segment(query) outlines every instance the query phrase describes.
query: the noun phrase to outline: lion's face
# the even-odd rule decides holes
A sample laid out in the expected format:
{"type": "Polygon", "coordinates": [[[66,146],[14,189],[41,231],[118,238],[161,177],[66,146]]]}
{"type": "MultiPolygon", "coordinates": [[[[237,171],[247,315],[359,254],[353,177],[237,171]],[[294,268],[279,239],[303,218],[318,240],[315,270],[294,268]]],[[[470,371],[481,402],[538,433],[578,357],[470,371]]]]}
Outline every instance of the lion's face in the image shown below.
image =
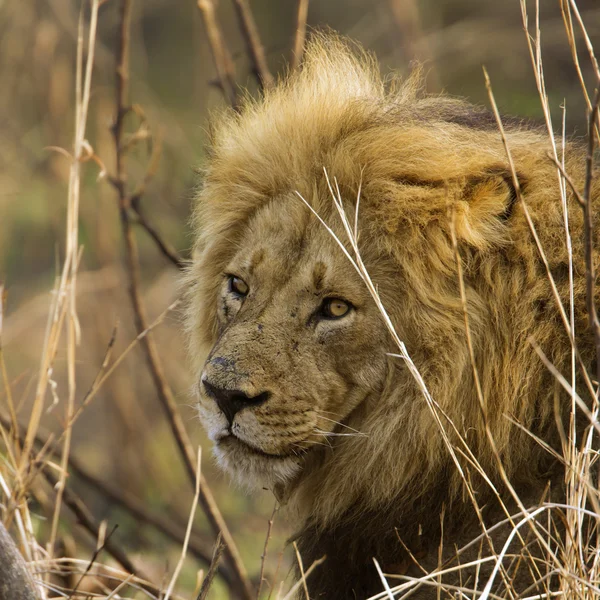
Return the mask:
{"type": "Polygon", "coordinates": [[[239,480],[252,485],[272,485],[289,480],[301,470],[305,455],[316,448],[328,447],[335,443],[335,435],[356,433],[344,426],[344,421],[356,407],[384,384],[387,362],[383,343],[385,331],[377,310],[359,276],[329,233],[297,198],[286,202],[271,203],[259,211],[250,222],[231,261],[223,272],[216,300],[219,328],[218,337],[203,367],[199,382],[201,419],[215,445],[215,452],[220,464],[239,480]]]}

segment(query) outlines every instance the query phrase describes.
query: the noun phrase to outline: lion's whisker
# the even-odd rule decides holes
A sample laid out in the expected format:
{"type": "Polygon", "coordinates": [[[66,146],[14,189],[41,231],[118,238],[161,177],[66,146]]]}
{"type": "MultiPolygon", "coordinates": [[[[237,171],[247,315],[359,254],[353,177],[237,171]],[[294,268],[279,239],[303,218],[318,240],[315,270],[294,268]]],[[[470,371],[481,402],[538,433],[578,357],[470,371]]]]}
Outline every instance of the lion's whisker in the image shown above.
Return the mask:
{"type": "Polygon", "coordinates": [[[358,434],[365,435],[366,435],[350,426],[338,421],[331,419],[328,418],[321,415],[317,414],[317,417],[324,419],[330,422],[346,428],[358,434]]]}
{"type": "Polygon", "coordinates": [[[313,436],[319,436],[320,439],[324,439],[326,443],[325,443],[318,441],[311,441],[310,443],[314,445],[319,445],[327,447],[333,450],[333,447],[330,441],[327,437],[322,435],[318,430],[314,430],[314,431],[310,433],[308,437],[313,436]]]}
{"type": "Polygon", "coordinates": [[[354,433],[347,433],[327,432],[319,429],[315,429],[315,432],[324,436],[329,437],[333,436],[338,437],[368,437],[367,433],[357,431],[354,433]]]}

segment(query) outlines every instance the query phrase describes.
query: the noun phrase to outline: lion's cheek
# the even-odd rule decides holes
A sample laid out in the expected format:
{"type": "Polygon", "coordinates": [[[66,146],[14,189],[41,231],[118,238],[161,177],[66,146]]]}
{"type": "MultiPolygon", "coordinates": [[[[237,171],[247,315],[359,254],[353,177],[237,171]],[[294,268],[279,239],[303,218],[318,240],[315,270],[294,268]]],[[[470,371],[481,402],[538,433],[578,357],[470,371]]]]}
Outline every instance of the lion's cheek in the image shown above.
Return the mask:
{"type": "Polygon", "coordinates": [[[301,447],[302,442],[314,431],[314,424],[303,419],[299,421],[287,420],[279,420],[275,418],[263,419],[253,411],[247,410],[238,414],[232,426],[232,433],[241,441],[268,454],[281,455],[296,454],[301,447]]]}

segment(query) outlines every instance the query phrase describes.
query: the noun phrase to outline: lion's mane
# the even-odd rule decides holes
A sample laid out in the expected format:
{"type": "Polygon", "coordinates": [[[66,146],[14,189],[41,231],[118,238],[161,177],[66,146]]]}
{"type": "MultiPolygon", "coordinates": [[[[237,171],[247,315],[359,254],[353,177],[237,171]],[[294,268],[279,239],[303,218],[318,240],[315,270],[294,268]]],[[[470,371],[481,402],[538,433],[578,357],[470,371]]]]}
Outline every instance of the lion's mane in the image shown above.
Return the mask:
{"type": "MultiPolygon", "coordinates": [[[[335,451],[305,471],[301,479],[284,494],[300,516],[300,540],[309,560],[327,550],[334,566],[339,547],[362,554],[367,569],[371,555],[390,547],[389,531],[395,529],[409,546],[416,540],[429,551],[439,542],[440,514],[444,510],[447,531],[455,531],[472,504],[464,492],[465,476],[483,504],[490,496],[490,482],[504,494],[496,452],[512,485],[536,500],[553,471],[555,462],[527,430],[560,452],[557,418],[568,410],[569,402],[533,347],[532,340],[561,373],[570,373],[570,344],[540,253],[527,222],[527,210],[564,305],[569,306],[568,260],[557,170],[548,156],[550,144],[546,130],[513,120],[504,123],[522,195],[521,202],[493,115],[460,99],[422,93],[419,73],[402,82],[383,80],[372,58],[333,36],[315,36],[307,51],[302,69],[267,91],[259,101],[248,99],[239,112],[230,111],[218,118],[211,133],[210,154],[195,218],[198,259],[188,273],[188,326],[192,358],[200,365],[217,334],[215,298],[219,279],[249,218],[267,202],[298,190],[325,219],[336,219],[322,169],[338,181],[345,199],[354,200],[360,188],[360,247],[365,256],[390,262],[394,272],[375,281],[385,307],[429,389],[446,436],[442,433],[416,382],[409,374],[388,383],[379,403],[370,412],[357,410],[351,423],[365,435],[336,441],[335,451]],[[471,338],[484,406],[480,407],[468,348],[451,227],[455,228],[466,290],[471,338]],[[460,470],[448,454],[447,441],[455,445],[460,470]],[[489,482],[471,466],[475,457],[489,482]],[[471,457],[458,437],[460,433],[472,453],[471,457]],[[493,447],[486,433],[486,424],[494,440],[493,447]]],[[[575,319],[582,359],[590,366],[592,344],[586,317],[581,212],[568,189],[570,228],[573,236],[575,319]]],[[[577,186],[585,177],[584,154],[575,140],[566,147],[566,169],[577,186]]],[[[327,598],[344,597],[335,587],[321,582],[327,598]]]]}

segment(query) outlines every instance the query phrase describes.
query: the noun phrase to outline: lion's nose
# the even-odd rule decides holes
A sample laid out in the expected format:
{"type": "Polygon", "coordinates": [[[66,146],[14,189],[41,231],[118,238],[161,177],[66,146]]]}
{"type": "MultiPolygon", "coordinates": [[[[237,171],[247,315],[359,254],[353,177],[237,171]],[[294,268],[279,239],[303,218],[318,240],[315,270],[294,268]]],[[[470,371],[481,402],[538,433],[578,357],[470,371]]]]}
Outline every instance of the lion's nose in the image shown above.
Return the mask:
{"type": "Polygon", "coordinates": [[[207,394],[215,400],[218,406],[225,416],[231,425],[236,414],[244,408],[251,406],[257,406],[267,401],[271,392],[263,392],[254,396],[249,396],[244,392],[240,390],[232,390],[216,386],[212,384],[206,379],[201,379],[207,394]]]}

